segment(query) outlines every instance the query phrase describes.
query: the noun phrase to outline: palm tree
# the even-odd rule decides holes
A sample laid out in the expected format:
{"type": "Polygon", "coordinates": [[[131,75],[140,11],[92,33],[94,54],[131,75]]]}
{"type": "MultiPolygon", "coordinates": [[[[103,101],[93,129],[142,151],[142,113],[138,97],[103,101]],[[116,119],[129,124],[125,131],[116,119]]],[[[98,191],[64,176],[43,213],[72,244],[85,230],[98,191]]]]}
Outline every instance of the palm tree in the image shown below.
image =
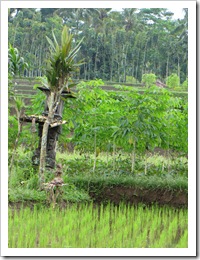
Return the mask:
{"type": "Polygon", "coordinates": [[[44,182],[45,160],[46,156],[47,140],[49,126],[53,120],[55,112],[60,102],[61,98],[62,91],[66,88],[68,88],[68,81],[70,76],[72,72],[76,71],[81,62],[76,62],[75,58],[80,48],[80,45],[83,39],[79,43],[79,44],[74,47],[76,48],[72,48],[73,39],[73,35],[69,32],[69,28],[64,25],[61,37],[61,45],[59,45],[54,33],[52,33],[53,37],[53,41],[47,37],[47,40],[50,46],[49,51],[50,49],[50,57],[47,64],[46,73],[46,78],[43,79],[43,85],[50,91],[47,91],[47,97],[48,115],[46,121],[44,122],[42,134],[40,156],[39,175],[39,179],[40,187],[44,182]]]}

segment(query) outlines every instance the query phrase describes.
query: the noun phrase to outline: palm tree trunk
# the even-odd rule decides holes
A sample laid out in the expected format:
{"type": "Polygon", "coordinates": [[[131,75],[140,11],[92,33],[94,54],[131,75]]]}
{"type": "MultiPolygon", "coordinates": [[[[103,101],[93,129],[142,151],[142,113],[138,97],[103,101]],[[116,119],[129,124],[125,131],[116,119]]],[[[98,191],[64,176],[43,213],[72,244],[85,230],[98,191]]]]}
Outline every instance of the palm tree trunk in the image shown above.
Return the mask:
{"type": "Polygon", "coordinates": [[[95,57],[95,59],[94,63],[95,61],[94,66],[94,74],[96,78],[97,76],[97,65],[98,51],[98,43],[97,46],[95,57]]]}
{"type": "Polygon", "coordinates": [[[114,59],[114,53],[113,49],[114,51],[113,34],[112,36],[112,41],[111,45],[112,43],[111,53],[111,57],[110,72],[110,80],[112,83],[113,79],[113,65],[114,61],[113,63],[114,59]]]}
{"type": "Polygon", "coordinates": [[[87,64],[84,64],[84,80],[88,79],[87,78],[87,64]]]}
{"type": "Polygon", "coordinates": [[[166,79],[168,77],[169,73],[169,52],[167,58],[166,71],[166,79]]]}
{"type": "Polygon", "coordinates": [[[119,60],[117,60],[118,72],[118,82],[121,82],[120,73],[120,64],[119,60]]]}
{"type": "Polygon", "coordinates": [[[140,53],[140,49],[138,52],[137,62],[136,67],[136,77],[135,75],[136,79],[138,79],[138,75],[139,63],[140,53]]]}
{"type": "Polygon", "coordinates": [[[124,47],[124,54],[123,61],[124,73],[123,77],[124,76],[123,82],[125,83],[126,81],[126,72],[127,60],[128,46],[129,45],[125,46],[124,47]]]}
{"type": "Polygon", "coordinates": [[[146,67],[145,65],[146,61],[145,63],[146,59],[147,45],[148,41],[146,41],[144,52],[143,60],[142,71],[142,75],[146,73],[146,67]]]}
{"type": "MultiPolygon", "coordinates": [[[[179,56],[178,54],[178,58],[177,71],[179,73],[177,73],[180,80],[180,65],[179,56]]],[[[180,86],[180,82],[179,84],[178,88],[180,86]]]]}

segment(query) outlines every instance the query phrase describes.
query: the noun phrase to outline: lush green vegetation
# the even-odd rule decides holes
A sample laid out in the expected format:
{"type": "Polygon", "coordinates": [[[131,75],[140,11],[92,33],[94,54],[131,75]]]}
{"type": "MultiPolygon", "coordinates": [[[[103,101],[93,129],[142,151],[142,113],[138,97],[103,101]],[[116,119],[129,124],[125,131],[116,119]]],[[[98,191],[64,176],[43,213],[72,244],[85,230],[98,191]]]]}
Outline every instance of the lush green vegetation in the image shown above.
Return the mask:
{"type": "MultiPolygon", "coordinates": [[[[188,116],[187,105],[187,99],[179,97],[174,97],[168,90],[159,88],[154,86],[143,91],[143,93],[139,93],[133,88],[120,86],[121,91],[113,91],[109,92],[101,88],[102,80],[95,80],[97,81],[81,82],[77,87],[78,91],[76,100],[67,100],[65,103],[65,109],[62,117],[69,122],[63,128],[63,132],[59,141],[59,148],[64,150],[66,142],[73,142],[77,149],[87,152],[94,152],[98,148],[100,152],[131,152],[135,149],[135,153],[142,154],[147,150],[151,151],[156,147],[160,147],[166,151],[173,150],[179,152],[186,156],[187,152],[187,120],[188,116]],[[66,138],[71,132],[71,136],[66,138]]],[[[41,114],[44,109],[44,95],[38,92],[38,94],[33,96],[32,102],[32,106],[27,109],[26,113],[37,114],[41,114]]],[[[9,129],[9,137],[10,144],[14,143],[12,137],[17,123],[11,115],[10,120],[12,128],[9,129]]],[[[21,144],[25,145],[24,139],[21,139],[21,144]]],[[[29,129],[26,125],[23,129],[29,129]]],[[[29,138],[32,138],[30,134],[29,138]]]]}
{"type": "MultiPolygon", "coordinates": [[[[172,96],[169,91],[154,86],[146,90],[141,94],[136,91],[132,88],[131,90],[122,92],[107,92],[100,87],[102,80],[97,81],[91,81],[87,83],[81,83],[77,86],[79,90],[76,101],[70,101],[66,103],[64,114],[64,118],[68,120],[67,128],[69,136],[67,139],[69,143],[73,143],[75,150],[78,150],[87,157],[87,153],[93,153],[94,158],[93,169],[94,173],[96,170],[97,158],[103,151],[107,156],[107,161],[109,160],[109,156],[113,155],[113,171],[116,171],[116,160],[122,161],[124,152],[129,154],[129,170],[124,170],[127,172],[137,173],[136,166],[138,158],[144,162],[143,174],[148,174],[147,157],[149,157],[155,148],[160,148],[168,160],[177,157],[181,157],[187,155],[187,103],[183,99],[172,96]]],[[[62,135],[60,138],[60,150],[64,149],[62,135]]],[[[163,173],[165,172],[164,167],[168,169],[167,160],[162,169],[163,173]]]]}
{"type": "Polygon", "coordinates": [[[148,73],[153,73],[164,82],[172,73],[176,73],[180,79],[181,84],[187,79],[188,29],[188,9],[184,9],[185,15],[183,19],[174,20],[172,11],[162,8],[124,8],[121,12],[112,10],[111,8],[47,8],[38,9],[30,8],[11,8],[8,15],[9,27],[8,34],[10,43],[20,51],[20,55],[29,63],[29,67],[22,73],[27,76],[38,76],[45,75],[46,61],[48,54],[48,43],[45,36],[51,38],[53,29],[57,39],[60,39],[63,24],[67,25],[75,36],[75,46],[84,37],[81,49],[76,60],[84,59],[86,63],[81,67],[80,71],[74,74],[74,78],[91,80],[92,79],[101,78],[106,81],[125,82],[133,83],[137,82],[141,82],[142,75],[148,73]]]}
{"type": "MultiPolygon", "coordinates": [[[[74,202],[89,201],[91,199],[88,193],[90,191],[101,192],[104,187],[122,186],[127,187],[133,187],[152,190],[159,189],[175,191],[183,191],[187,194],[188,187],[187,176],[187,161],[184,157],[168,161],[165,157],[156,155],[147,158],[147,173],[145,176],[145,165],[142,159],[138,159],[136,166],[137,173],[132,175],[128,155],[123,155],[123,158],[118,158],[111,156],[108,160],[106,155],[101,155],[98,157],[95,175],[93,171],[94,156],[92,155],[88,158],[78,153],[73,154],[57,152],[57,162],[64,164],[64,169],[63,180],[69,185],[62,187],[63,191],[62,200],[69,202],[74,202]],[[167,163],[170,168],[166,167],[167,163]],[[113,164],[116,167],[113,169],[113,164]]],[[[18,148],[12,175],[9,178],[9,189],[8,193],[9,197],[9,202],[19,202],[32,201],[44,204],[47,204],[47,200],[48,194],[43,191],[38,190],[38,179],[37,168],[32,167],[31,156],[31,151],[27,152],[25,148],[18,148]]],[[[46,181],[50,181],[54,175],[54,171],[50,170],[46,170],[46,181]]]]}
{"type": "MultiPolygon", "coordinates": [[[[102,80],[82,82],[77,86],[76,100],[66,100],[63,118],[69,122],[64,127],[58,141],[57,154],[57,162],[62,163],[64,171],[64,181],[71,184],[65,188],[64,197],[65,201],[80,201],[89,199],[87,189],[88,183],[99,183],[100,187],[102,182],[109,185],[126,183],[130,186],[145,188],[160,188],[172,190],[183,190],[187,192],[187,104],[183,98],[174,97],[168,90],[153,86],[139,93],[133,88],[120,86],[121,91],[107,92],[101,88],[102,80]],[[162,156],[155,151],[161,152],[162,156]]],[[[32,200],[46,202],[46,193],[39,191],[35,193],[34,189],[38,189],[38,178],[36,170],[32,167],[31,158],[38,144],[37,133],[32,133],[29,125],[24,125],[19,140],[13,170],[13,174],[9,181],[9,201],[15,201],[32,200]]],[[[18,120],[10,115],[9,120],[10,125],[9,132],[9,158],[12,159],[15,140],[17,134],[18,120]]],[[[38,92],[32,99],[32,105],[28,114],[39,114],[43,113],[44,95],[38,92]]],[[[47,171],[45,179],[49,181],[53,176],[53,171],[47,171]]]]}
{"type": "Polygon", "coordinates": [[[178,211],[173,208],[152,206],[153,207],[145,207],[141,205],[134,207],[121,203],[118,207],[112,204],[96,206],[92,204],[69,205],[65,210],[41,208],[36,207],[32,210],[28,207],[14,210],[9,209],[9,230],[8,228],[9,239],[8,246],[11,248],[76,248],[166,248],[187,248],[188,232],[187,230],[188,222],[187,210],[182,209],[178,211]]]}
{"type": "MultiPolygon", "coordinates": [[[[48,199],[48,194],[43,190],[39,190],[39,185],[38,180],[39,178],[37,170],[38,170],[36,166],[35,169],[32,165],[31,157],[32,153],[31,151],[26,151],[26,147],[21,147],[17,149],[17,153],[11,176],[9,176],[9,187],[8,194],[9,202],[35,202],[44,204],[48,204],[47,197],[48,199]]],[[[73,183],[69,183],[69,185],[64,187],[62,197],[64,201],[74,202],[89,201],[90,198],[87,192],[82,189],[78,189],[73,183]]],[[[45,174],[46,181],[50,181],[54,176],[54,171],[47,170],[45,174]]],[[[66,183],[68,178],[69,177],[65,173],[63,177],[66,183]]]]}

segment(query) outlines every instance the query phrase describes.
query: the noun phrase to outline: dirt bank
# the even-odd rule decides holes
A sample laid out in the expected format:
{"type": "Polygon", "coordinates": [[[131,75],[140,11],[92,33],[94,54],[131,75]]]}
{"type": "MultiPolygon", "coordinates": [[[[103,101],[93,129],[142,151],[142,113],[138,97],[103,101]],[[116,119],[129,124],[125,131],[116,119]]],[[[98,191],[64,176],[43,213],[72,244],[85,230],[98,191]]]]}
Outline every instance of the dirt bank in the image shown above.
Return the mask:
{"type": "Polygon", "coordinates": [[[177,207],[187,207],[188,203],[188,196],[186,192],[182,191],[172,191],[161,189],[154,189],[154,190],[138,188],[130,187],[118,186],[114,186],[116,187],[105,187],[97,196],[97,194],[93,192],[89,192],[90,197],[95,201],[93,202],[103,202],[110,201],[116,204],[117,204],[121,201],[123,201],[132,204],[136,204],[140,203],[149,204],[156,203],[160,205],[167,205],[177,207]]]}

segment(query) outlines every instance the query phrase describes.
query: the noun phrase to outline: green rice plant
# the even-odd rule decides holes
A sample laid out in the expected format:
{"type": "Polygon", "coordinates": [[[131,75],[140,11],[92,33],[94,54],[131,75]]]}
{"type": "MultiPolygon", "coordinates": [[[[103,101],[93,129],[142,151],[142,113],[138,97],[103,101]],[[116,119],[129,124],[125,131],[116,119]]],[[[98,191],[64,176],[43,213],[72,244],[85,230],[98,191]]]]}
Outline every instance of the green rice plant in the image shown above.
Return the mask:
{"type": "Polygon", "coordinates": [[[124,226],[123,230],[123,234],[124,244],[127,244],[130,238],[129,234],[130,232],[129,227],[128,226],[124,226]]]}
{"type": "Polygon", "coordinates": [[[62,248],[77,247],[82,248],[109,247],[107,248],[124,247],[139,248],[152,247],[156,248],[163,247],[187,247],[187,209],[175,210],[171,208],[154,206],[146,207],[139,205],[135,207],[122,203],[118,206],[114,206],[113,204],[101,205],[100,206],[88,203],[89,204],[76,204],[68,205],[66,209],[52,208],[39,208],[35,206],[33,209],[28,208],[14,209],[9,209],[8,219],[9,221],[9,239],[8,243],[9,247],[44,248],[62,248]]]}
{"type": "Polygon", "coordinates": [[[187,248],[188,246],[188,231],[189,230],[185,229],[184,233],[181,237],[178,243],[177,242],[176,248],[187,248]]]}
{"type": "Polygon", "coordinates": [[[152,243],[156,240],[158,236],[158,232],[159,232],[161,231],[157,228],[157,224],[156,217],[151,223],[150,221],[151,225],[152,226],[148,227],[148,232],[149,230],[148,235],[148,242],[152,241],[150,242],[152,243]]]}
{"type": "MultiPolygon", "coordinates": [[[[173,220],[171,222],[167,231],[166,237],[167,241],[170,241],[171,245],[172,246],[176,237],[178,228],[178,221],[177,221],[178,219],[176,215],[173,220]]],[[[169,246],[170,248],[170,243],[169,246]]]]}
{"type": "Polygon", "coordinates": [[[163,230],[160,235],[158,240],[156,240],[152,246],[154,248],[163,248],[167,247],[166,244],[166,235],[164,230],[163,230]]]}
{"type": "Polygon", "coordinates": [[[139,240],[137,241],[138,247],[142,248],[146,248],[147,246],[147,242],[148,242],[147,238],[148,230],[147,228],[144,228],[143,232],[141,232],[141,235],[139,240]]]}

